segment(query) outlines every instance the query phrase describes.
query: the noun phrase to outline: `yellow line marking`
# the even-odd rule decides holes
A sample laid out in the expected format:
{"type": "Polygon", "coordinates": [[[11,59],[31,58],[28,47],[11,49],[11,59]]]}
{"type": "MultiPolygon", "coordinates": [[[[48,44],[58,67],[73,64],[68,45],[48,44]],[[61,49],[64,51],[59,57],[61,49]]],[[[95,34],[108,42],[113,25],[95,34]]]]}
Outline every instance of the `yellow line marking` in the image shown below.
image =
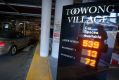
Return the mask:
{"type": "Polygon", "coordinates": [[[27,75],[26,80],[52,80],[51,73],[50,72],[50,68],[48,67],[50,67],[48,62],[48,58],[41,58],[39,54],[39,45],[38,45],[35,51],[35,53],[33,57],[32,64],[31,62],[30,68],[27,75]]]}

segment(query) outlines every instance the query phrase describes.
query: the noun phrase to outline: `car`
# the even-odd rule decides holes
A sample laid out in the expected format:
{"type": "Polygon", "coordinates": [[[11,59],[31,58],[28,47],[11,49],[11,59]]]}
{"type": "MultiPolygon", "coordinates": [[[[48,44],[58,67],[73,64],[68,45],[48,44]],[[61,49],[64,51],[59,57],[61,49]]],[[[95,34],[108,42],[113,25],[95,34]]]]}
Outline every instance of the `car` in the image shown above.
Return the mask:
{"type": "Polygon", "coordinates": [[[30,37],[27,37],[22,34],[18,32],[10,31],[0,31],[0,55],[8,53],[12,55],[16,54],[18,50],[23,48],[27,46],[28,46],[28,45],[30,42],[30,37]]]}

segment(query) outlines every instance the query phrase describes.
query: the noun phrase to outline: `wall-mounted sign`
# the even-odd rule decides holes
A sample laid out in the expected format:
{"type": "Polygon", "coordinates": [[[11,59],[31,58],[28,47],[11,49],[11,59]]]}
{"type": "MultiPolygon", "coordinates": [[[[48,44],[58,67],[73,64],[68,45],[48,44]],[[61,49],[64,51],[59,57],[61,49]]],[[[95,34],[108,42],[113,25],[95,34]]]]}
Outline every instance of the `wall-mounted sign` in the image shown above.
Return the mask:
{"type": "Polygon", "coordinates": [[[94,76],[94,78],[93,80],[97,80],[95,78],[99,78],[98,74],[102,71],[109,68],[110,63],[113,52],[114,45],[115,43],[115,39],[118,31],[119,17],[118,18],[119,12],[119,4],[117,3],[104,3],[106,4],[100,3],[85,3],[83,4],[72,5],[64,6],[63,9],[63,15],[62,19],[61,32],[60,37],[61,35],[60,41],[59,54],[58,65],[57,76],[57,80],[88,80],[87,77],[94,76]]]}

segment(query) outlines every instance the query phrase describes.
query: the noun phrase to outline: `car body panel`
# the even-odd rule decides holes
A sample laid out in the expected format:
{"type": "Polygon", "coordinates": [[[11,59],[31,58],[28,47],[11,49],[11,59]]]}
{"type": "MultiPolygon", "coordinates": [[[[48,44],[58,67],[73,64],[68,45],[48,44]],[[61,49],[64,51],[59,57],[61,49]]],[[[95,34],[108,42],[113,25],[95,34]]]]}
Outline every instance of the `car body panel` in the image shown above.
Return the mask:
{"type": "Polygon", "coordinates": [[[9,37],[7,38],[2,36],[2,38],[0,35],[0,42],[4,42],[5,44],[5,46],[0,46],[0,55],[5,54],[9,52],[12,46],[16,46],[17,50],[25,47],[28,46],[29,42],[30,44],[30,38],[28,37],[26,37],[21,34],[15,32],[11,32],[14,34],[14,37],[9,37]]]}

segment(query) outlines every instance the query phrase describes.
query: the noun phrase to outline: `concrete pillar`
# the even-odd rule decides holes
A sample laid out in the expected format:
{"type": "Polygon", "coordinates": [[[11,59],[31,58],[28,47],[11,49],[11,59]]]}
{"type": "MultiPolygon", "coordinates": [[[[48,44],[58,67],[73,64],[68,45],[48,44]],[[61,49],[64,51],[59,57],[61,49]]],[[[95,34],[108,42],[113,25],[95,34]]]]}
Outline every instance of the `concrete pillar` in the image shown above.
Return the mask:
{"type": "Polygon", "coordinates": [[[51,56],[55,58],[58,58],[59,48],[60,32],[61,25],[62,11],[64,5],[68,5],[73,4],[73,0],[56,0],[55,10],[55,14],[54,25],[53,37],[53,41],[52,48],[51,56]]]}
{"type": "Polygon", "coordinates": [[[40,45],[40,56],[43,57],[47,57],[49,52],[49,38],[50,34],[49,36],[50,31],[50,27],[51,17],[51,12],[52,0],[42,0],[42,8],[41,21],[41,32],[40,45]]]}

